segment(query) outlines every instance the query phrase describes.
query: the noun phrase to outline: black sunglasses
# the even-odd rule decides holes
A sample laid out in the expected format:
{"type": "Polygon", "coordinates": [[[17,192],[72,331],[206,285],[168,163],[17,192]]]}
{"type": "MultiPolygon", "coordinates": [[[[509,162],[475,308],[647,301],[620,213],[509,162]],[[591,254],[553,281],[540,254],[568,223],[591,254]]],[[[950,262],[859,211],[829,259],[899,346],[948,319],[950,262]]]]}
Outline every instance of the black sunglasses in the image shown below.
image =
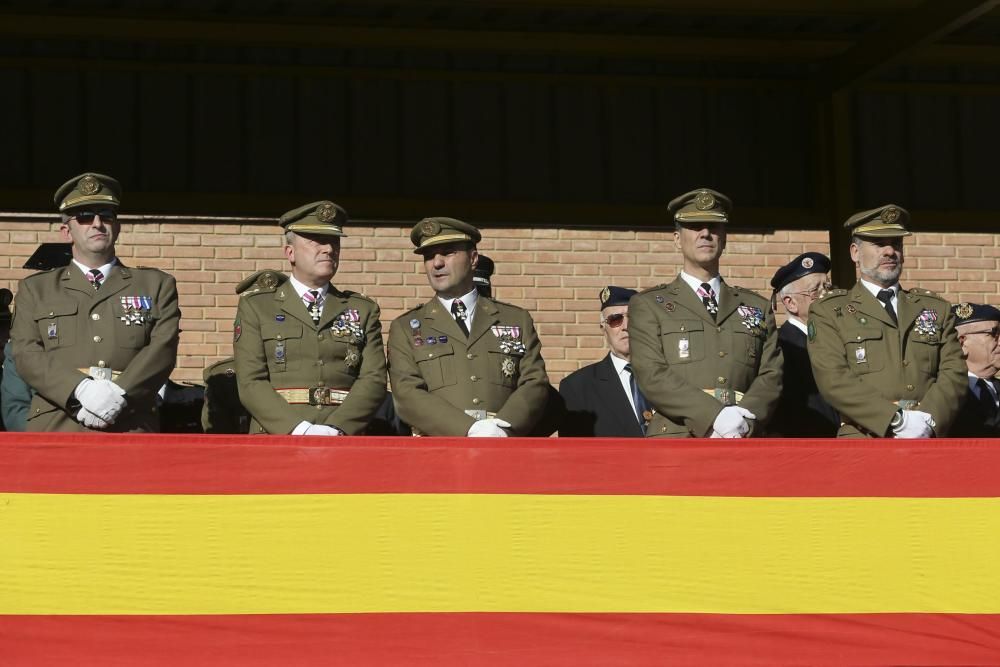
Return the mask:
{"type": "Polygon", "coordinates": [[[95,217],[99,216],[102,220],[109,221],[114,221],[117,217],[117,212],[111,209],[105,209],[97,211],[80,211],[72,214],[72,217],[82,224],[91,224],[95,217]]]}
{"type": "Polygon", "coordinates": [[[622,326],[625,320],[626,314],[622,313],[616,313],[609,316],[603,320],[606,325],[611,328],[618,328],[622,326]]]}

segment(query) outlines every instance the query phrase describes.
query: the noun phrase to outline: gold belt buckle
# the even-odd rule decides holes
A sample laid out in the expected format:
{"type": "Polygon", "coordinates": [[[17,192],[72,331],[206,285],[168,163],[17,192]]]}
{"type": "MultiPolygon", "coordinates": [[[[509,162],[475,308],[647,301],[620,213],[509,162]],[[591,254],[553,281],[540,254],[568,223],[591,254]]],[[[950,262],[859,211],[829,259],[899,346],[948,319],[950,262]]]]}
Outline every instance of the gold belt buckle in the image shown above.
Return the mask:
{"type": "Polygon", "coordinates": [[[323,386],[320,387],[314,387],[309,389],[309,405],[333,405],[331,388],[323,386]]]}

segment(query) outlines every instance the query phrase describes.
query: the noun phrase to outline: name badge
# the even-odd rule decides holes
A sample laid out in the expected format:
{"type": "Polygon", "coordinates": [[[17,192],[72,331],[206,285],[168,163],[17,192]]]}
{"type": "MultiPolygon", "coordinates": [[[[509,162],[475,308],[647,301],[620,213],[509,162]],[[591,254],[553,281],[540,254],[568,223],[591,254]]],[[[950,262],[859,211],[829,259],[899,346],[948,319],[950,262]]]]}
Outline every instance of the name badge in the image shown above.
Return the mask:
{"type": "Polygon", "coordinates": [[[689,358],[690,356],[689,339],[685,337],[678,340],[678,357],[684,359],[689,358]]]}
{"type": "Polygon", "coordinates": [[[47,331],[49,339],[57,339],[57,324],[54,322],[50,322],[47,331]]]}
{"type": "Polygon", "coordinates": [[[860,364],[867,363],[866,353],[866,349],[863,347],[858,347],[855,352],[856,359],[856,363],[860,364]]]}
{"type": "Polygon", "coordinates": [[[277,363],[285,363],[285,345],[284,341],[282,341],[277,343],[274,353],[274,358],[277,363]]]}

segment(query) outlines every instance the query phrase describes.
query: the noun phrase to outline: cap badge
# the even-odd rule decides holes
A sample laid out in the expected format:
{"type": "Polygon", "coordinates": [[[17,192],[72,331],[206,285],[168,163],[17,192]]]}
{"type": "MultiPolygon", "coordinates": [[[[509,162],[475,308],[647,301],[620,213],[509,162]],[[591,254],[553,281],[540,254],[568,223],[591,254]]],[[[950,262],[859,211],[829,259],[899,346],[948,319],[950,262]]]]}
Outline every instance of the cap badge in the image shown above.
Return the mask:
{"type": "Polygon", "coordinates": [[[440,224],[432,220],[425,220],[421,225],[421,233],[425,236],[435,236],[439,234],[441,230],[440,224]]]}
{"type": "Polygon", "coordinates": [[[802,260],[801,265],[804,269],[811,269],[814,265],[814,261],[811,257],[807,257],[802,260]]]}
{"type": "Polygon", "coordinates": [[[78,183],[78,188],[81,193],[85,195],[93,195],[100,191],[102,187],[100,181],[95,177],[88,175],[82,178],[78,183]]]}
{"type": "Polygon", "coordinates": [[[694,202],[697,209],[702,211],[709,210],[715,207],[716,201],[714,196],[710,193],[706,191],[701,191],[696,196],[694,202]]]}
{"type": "Polygon", "coordinates": [[[898,209],[895,207],[889,207],[882,211],[880,216],[881,220],[886,223],[895,223],[898,219],[900,214],[898,209]]]}
{"type": "Polygon", "coordinates": [[[960,319],[967,319],[972,317],[974,311],[973,307],[970,303],[964,302],[957,307],[956,312],[956,316],[960,319]]]}
{"type": "Polygon", "coordinates": [[[610,291],[609,287],[605,287],[601,292],[600,297],[602,303],[607,302],[610,296],[610,291]]]}
{"type": "Polygon", "coordinates": [[[336,210],[333,204],[327,202],[318,207],[315,214],[318,221],[322,223],[328,223],[332,221],[336,218],[336,210]]]}

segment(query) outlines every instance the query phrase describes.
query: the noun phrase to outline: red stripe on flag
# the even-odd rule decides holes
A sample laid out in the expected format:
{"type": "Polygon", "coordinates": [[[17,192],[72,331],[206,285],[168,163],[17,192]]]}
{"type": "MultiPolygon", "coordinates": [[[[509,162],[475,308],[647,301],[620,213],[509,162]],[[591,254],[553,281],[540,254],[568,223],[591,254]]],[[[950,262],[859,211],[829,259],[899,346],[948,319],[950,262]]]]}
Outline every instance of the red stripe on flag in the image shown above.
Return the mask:
{"type": "Polygon", "coordinates": [[[1000,661],[1000,615],[971,616],[938,614],[805,615],[615,614],[440,614],[375,614],[260,616],[72,617],[17,616],[0,618],[0,656],[5,667],[60,665],[80,667],[259,667],[279,665],[498,665],[719,665],[758,666],[782,664],[838,665],[875,664],[994,665],[1000,661]]]}
{"type": "Polygon", "coordinates": [[[0,434],[0,492],[186,494],[341,493],[495,493],[747,496],[1000,497],[1000,447],[988,440],[868,441],[849,443],[842,441],[753,440],[735,445],[706,440],[680,442],[595,439],[336,438],[332,439],[272,436],[4,434],[0,434]]]}

